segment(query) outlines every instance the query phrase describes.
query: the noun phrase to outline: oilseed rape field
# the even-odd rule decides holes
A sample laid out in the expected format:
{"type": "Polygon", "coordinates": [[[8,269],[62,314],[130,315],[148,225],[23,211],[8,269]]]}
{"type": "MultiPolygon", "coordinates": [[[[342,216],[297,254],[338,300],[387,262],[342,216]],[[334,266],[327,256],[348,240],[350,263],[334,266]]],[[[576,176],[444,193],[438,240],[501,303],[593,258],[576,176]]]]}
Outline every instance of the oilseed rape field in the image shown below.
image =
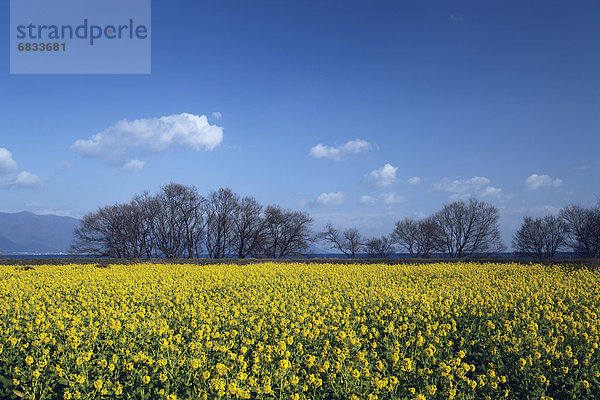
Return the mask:
{"type": "Polygon", "coordinates": [[[507,263],[353,264],[261,263],[253,264],[188,265],[160,264],[113,265],[103,269],[90,265],[36,266],[0,266],[0,398],[47,399],[384,399],[579,399],[600,398],[599,334],[600,276],[586,268],[570,271],[558,266],[507,263]]]}

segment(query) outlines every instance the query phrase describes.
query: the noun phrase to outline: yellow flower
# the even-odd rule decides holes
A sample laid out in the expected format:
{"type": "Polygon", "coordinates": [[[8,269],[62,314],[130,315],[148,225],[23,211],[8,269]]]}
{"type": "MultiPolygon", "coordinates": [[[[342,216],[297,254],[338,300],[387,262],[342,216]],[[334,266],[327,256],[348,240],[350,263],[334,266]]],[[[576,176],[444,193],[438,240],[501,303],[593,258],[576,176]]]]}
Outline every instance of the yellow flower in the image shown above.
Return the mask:
{"type": "Polygon", "coordinates": [[[150,377],[147,375],[146,375],[142,377],[142,383],[144,384],[148,384],[150,381],[150,377]]]}
{"type": "Polygon", "coordinates": [[[94,386],[96,390],[98,390],[102,389],[103,385],[103,382],[101,380],[97,380],[95,381],[94,382],[94,386]]]}
{"type": "Polygon", "coordinates": [[[25,359],[25,363],[28,365],[32,365],[34,361],[34,360],[31,356],[27,356],[25,359]]]}
{"type": "Polygon", "coordinates": [[[286,370],[290,368],[291,366],[291,365],[290,361],[286,359],[283,359],[279,361],[279,368],[282,370],[286,370]]]}

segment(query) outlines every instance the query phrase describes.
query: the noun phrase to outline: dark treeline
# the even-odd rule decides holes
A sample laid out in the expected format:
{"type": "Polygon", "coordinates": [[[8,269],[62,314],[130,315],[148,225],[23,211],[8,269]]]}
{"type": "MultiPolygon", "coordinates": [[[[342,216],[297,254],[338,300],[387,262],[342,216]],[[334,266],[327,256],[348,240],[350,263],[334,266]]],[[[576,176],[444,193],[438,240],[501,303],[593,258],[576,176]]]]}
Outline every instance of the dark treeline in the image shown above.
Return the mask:
{"type": "MultiPolygon", "coordinates": [[[[442,255],[446,258],[489,257],[507,250],[501,240],[499,228],[499,209],[485,202],[476,200],[452,202],[430,216],[419,220],[408,218],[397,221],[391,234],[367,239],[355,228],[341,230],[328,223],[323,231],[315,233],[311,230],[313,220],[306,212],[283,209],[277,205],[263,206],[253,197],[242,197],[227,189],[220,189],[203,196],[194,187],[171,183],[162,187],[159,193],[152,195],[146,192],[135,196],[131,202],[104,207],[84,216],[81,225],[74,231],[75,241],[71,249],[73,253],[112,258],[198,258],[206,254],[211,258],[285,258],[303,256],[314,242],[318,242],[351,258],[364,254],[371,258],[386,258],[397,251],[409,253],[412,258],[424,258],[442,255]]],[[[517,256],[536,258],[552,258],[560,251],[570,251],[582,257],[600,258],[600,204],[589,209],[574,204],[563,208],[558,215],[541,218],[524,217],[523,223],[513,237],[512,244],[517,256]]]]}

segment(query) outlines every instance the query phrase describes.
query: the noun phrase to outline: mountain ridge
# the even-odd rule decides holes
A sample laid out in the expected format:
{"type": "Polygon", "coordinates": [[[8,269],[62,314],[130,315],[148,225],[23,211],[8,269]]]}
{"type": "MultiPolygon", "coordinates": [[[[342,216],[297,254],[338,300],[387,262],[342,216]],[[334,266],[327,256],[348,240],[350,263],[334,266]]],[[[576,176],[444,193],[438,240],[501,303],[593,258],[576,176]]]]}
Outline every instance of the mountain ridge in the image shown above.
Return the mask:
{"type": "Polygon", "coordinates": [[[79,224],[81,220],[71,217],[54,215],[50,214],[45,215],[37,214],[27,211],[15,212],[17,213],[0,212],[0,252],[5,254],[18,253],[62,253],[68,250],[73,241],[73,231],[79,224]]]}

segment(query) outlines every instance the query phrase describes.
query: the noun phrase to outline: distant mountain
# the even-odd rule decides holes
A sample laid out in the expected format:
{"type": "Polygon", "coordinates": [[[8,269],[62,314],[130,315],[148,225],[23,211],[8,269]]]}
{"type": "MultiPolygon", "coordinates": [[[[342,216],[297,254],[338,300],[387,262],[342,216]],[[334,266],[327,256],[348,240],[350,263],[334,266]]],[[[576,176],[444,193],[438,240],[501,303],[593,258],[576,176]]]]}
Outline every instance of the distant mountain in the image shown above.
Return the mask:
{"type": "Polygon", "coordinates": [[[20,212],[18,213],[0,213],[0,252],[5,254],[24,253],[59,253],[67,251],[72,243],[73,237],[73,231],[79,224],[79,220],[71,217],[67,217],[52,215],[39,215],[29,212],[20,212]]]}

